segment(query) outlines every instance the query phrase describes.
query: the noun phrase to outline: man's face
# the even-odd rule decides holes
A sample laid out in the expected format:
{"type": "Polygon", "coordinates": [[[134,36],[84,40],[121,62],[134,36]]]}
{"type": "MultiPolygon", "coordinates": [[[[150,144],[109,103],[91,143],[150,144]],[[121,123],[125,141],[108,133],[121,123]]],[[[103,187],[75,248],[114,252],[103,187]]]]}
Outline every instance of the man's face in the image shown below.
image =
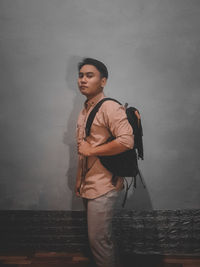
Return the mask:
{"type": "Polygon", "coordinates": [[[96,68],[95,66],[91,65],[85,65],[80,69],[79,73],[78,82],[78,86],[80,90],[81,93],[87,97],[87,99],[91,99],[92,98],[101,92],[102,92],[104,85],[105,87],[106,82],[106,78],[101,78],[100,73],[96,68]]]}

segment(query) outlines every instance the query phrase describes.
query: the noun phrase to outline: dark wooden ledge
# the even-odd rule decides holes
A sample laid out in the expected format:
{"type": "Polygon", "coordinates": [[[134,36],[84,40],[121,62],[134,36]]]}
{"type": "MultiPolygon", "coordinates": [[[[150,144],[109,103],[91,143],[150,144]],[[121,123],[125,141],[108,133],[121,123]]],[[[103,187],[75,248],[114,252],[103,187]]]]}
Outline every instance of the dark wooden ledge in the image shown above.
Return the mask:
{"type": "MultiPolygon", "coordinates": [[[[93,267],[90,259],[81,253],[54,252],[35,252],[35,253],[7,254],[9,253],[0,254],[0,267],[26,267],[47,267],[51,266],[68,267],[93,267]]],[[[124,267],[186,267],[200,267],[200,256],[188,255],[175,256],[149,255],[142,255],[136,254],[134,255],[125,255],[121,260],[121,266],[124,267]]]]}

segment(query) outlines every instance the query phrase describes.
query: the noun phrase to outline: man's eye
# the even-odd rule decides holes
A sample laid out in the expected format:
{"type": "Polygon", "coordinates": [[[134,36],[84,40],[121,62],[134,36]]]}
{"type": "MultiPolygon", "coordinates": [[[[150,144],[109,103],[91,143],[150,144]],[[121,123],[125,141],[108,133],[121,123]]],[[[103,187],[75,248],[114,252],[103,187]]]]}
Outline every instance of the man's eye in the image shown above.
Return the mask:
{"type": "Polygon", "coordinates": [[[87,74],[87,75],[88,78],[92,78],[93,76],[93,74],[87,74]]]}

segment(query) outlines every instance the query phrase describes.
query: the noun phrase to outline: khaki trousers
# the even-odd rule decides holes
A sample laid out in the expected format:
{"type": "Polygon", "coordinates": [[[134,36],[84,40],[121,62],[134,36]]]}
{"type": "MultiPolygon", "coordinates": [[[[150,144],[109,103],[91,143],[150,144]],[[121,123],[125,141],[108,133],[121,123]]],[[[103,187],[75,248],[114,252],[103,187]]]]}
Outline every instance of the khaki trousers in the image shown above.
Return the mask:
{"type": "Polygon", "coordinates": [[[112,190],[104,195],[99,197],[95,199],[84,199],[84,204],[86,208],[87,213],[88,235],[91,251],[94,257],[95,262],[98,267],[113,267],[119,266],[117,256],[115,243],[112,236],[112,221],[114,206],[116,202],[119,192],[115,190],[112,190]]]}

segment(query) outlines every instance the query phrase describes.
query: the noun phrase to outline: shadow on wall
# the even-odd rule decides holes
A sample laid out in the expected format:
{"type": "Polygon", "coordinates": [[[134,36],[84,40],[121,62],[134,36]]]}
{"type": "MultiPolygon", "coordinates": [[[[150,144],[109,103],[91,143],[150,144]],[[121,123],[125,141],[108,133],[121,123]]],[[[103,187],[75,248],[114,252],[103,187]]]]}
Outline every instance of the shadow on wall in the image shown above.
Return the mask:
{"type": "MultiPolygon", "coordinates": [[[[77,84],[77,77],[78,71],[77,67],[78,63],[83,59],[77,56],[74,56],[69,59],[68,63],[66,79],[69,88],[75,92],[75,96],[72,110],[69,117],[67,124],[67,129],[64,134],[64,138],[63,143],[69,147],[69,167],[66,173],[66,176],[68,180],[68,188],[72,191],[72,195],[71,210],[82,210],[83,208],[82,200],[79,198],[77,198],[74,192],[76,178],[77,164],[77,150],[75,137],[76,123],[79,113],[82,108],[83,104],[85,100],[85,97],[81,95],[78,89],[77,84]]],[[[147,187],[144,188],[142,183],[139,177],[137,177],[137,188],[131,187],[129,190],[128,197],[126,202],[125,209],[144,210],[151,210],[153,209],[147,187]]],[[[124,198],[125,190],[123,190],[120,195],[119,199],[116,206],[117,209],[120,209],[124,198]]],[[[146,163],[141,161],[141,166],[146,163]]],[[[145,177],[143,177],[143,181],[145,185],[145,177]]]]}
{"type": "MultiPolygon", "coordinates": [[[[136,189],[132,184],[128,192],[128,196],[126,201],[124,209],[129,210],[151,210],[153,209],[149,193],[145,183],[145,177],[142,176],[142,182],[139,176],[137,176],[136,179],[136,189]]],[[[122,207],[122,203],[124,199],[125,194],[125,190],[123,190],[118,201],[116,208],[119,209],[122,207]]],[[[130,184],[131,178],[126,178],[129,184],[130,184]]],[[[143,162],[142,162],[143,164],[145,163],[143,162]]]]}
{"type": "Polygon", "coordinates": [[[82,210],[83,208],[82,200],[79,198],[77,198],[74,192],[75,184],[76,180],[77,164],[77,157],[76,134],[76,124],[78,117],[78,115],[82,107],[85,100],[83,96],[79,93],[79,90],[77,84],[77,79],[78,71],[77,67],[78,63],[82,60],[82,58],[77,56],[72,56],[68,61],[67,69],[66,74],[66,81],[69,89],[74,91],[75,92],[75,96],[72,110],[69,116],[69,117],[64,135],[63,141],[65,145],[67,145],[69,149],[69,167],[66,173],[66,177],[68,181],[68,186],[72,193],[71,211],[72,210],[82,210]]]}

